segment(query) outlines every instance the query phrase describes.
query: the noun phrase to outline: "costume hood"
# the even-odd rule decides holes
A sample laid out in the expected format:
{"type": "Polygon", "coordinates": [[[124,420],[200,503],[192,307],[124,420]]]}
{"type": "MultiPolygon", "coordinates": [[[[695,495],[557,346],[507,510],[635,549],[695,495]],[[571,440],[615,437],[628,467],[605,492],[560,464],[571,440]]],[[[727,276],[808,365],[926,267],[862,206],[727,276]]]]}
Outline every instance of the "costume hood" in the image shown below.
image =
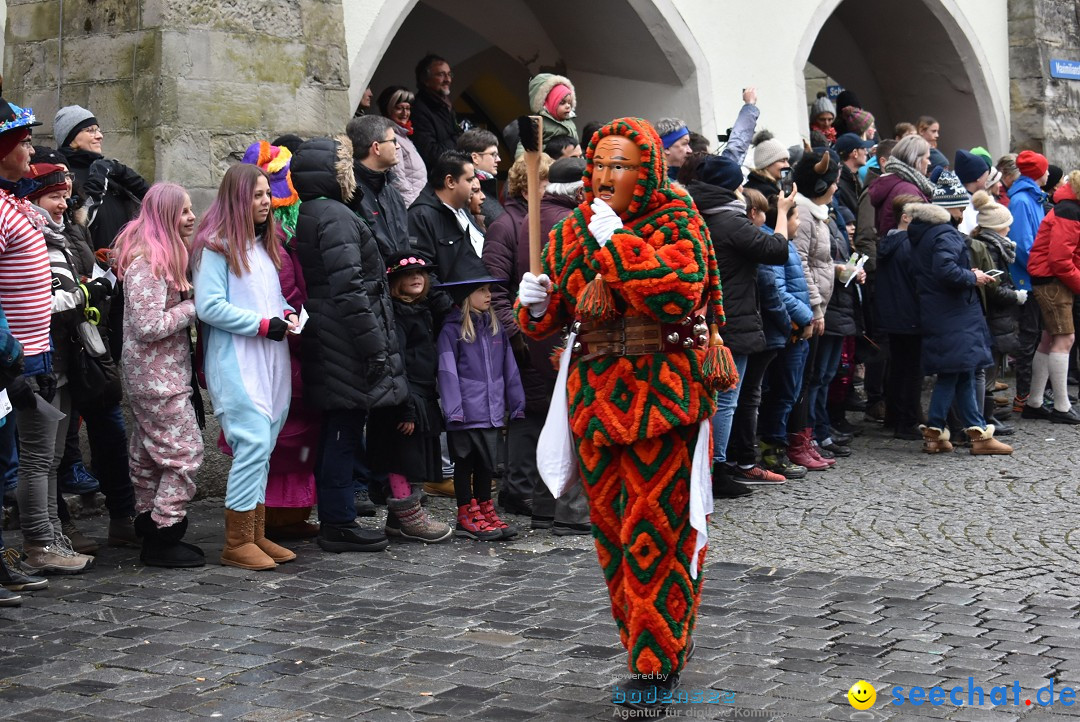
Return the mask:
{"type": "Polygon", "coordinates": [[[539,73],[531,79],[529,85],[529,103],[531,111],[535,114],[541,113],[544,109],[544,103],[551,90],[558,85],[564,85],[570,88],[573,95],[572,107],[576,111],[577,95],[573,84],[569,79],[561,75],[546,73],[539,73]]]}

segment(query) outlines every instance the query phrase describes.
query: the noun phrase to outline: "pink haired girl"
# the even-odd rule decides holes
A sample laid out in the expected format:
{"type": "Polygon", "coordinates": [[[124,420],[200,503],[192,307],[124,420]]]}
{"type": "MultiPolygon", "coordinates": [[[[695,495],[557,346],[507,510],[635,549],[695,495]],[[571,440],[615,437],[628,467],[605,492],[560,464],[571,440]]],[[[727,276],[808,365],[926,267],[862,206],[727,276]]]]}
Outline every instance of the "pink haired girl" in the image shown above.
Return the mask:
{"type": "Polygon", "coordinates": [[[200,548],[181,542],[187,527],[186,505],[196,492],[194,477],[203,459],[203,441],[192,402],[191,328],[196,316],[188,270],[189,248],[196,224],[190,198],[182,186],[160,182],[149,189],[137,218],[125,226],[114,242],[117,276],[124,281],[123,351],[121,357],[121,376],[135,421],[129,443],[129,468],[136,495],[136,529],[142,536],[141,561],[148,566],[193,567],[206,563],[200,548]]]}

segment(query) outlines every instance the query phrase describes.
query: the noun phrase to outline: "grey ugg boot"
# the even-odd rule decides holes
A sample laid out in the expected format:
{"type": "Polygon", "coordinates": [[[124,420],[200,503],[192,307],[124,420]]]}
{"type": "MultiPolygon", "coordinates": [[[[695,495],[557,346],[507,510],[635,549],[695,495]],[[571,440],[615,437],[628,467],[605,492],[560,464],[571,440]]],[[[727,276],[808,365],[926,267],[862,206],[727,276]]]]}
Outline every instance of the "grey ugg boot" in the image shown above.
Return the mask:
{"type": "Polygon", "coordinates": [[[450,526],[430,519],[420,504],[420,495],[415,492],[405,499],[387,498],[388,511],[386,529],[386,535],[430,543],[436,543],[449,539],[453,532],[450,526]]]}

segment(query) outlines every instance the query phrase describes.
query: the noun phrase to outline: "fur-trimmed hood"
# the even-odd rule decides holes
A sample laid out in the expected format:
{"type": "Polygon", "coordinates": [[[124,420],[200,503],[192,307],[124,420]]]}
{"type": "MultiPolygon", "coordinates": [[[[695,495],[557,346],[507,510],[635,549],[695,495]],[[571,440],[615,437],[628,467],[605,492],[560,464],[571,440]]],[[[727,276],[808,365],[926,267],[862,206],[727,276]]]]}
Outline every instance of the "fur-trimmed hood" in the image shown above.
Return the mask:
{"type": "Polygon", "coordinates": [[[919,221],[933,225],[949,223],[951,217],[949,211],[943,207],[928,203],[911,203],[905,206],[905,211],[911,215],[914,221],[919,221]]]}
{"type": "Polygon", "coordinates": [[[323,197],[347,203],[353,199],[357,191],[356,179],[353,170],[353,159],[352,144],[346,135],[340,135],[333,138],[316,138],[303,143],[298,149],[291,162],[291,173],[293,184],[301,201],[305,201],[323,197]]]}
{"type": "Polygon", "coordinates": [[[1080,171],[1073,170],[1066,177],[1067,182],[1061,185],[1055,192],[1053,196],[1053,201],[1057,203],[1063,200],[1080,200],[1080,171]]]}
{"type": "Polygon", "coordinates": [[[577,98],[576,91],[571,81],[567,78],[561,75],[546,73],[539,73],[531,79],[529,85],[529,104],[532,112],[538,114],[544,110],[544,102],[552,89],[558,85],[565,85],[570,88],[572,95],[572,107],[576,112],[577,98]]]}

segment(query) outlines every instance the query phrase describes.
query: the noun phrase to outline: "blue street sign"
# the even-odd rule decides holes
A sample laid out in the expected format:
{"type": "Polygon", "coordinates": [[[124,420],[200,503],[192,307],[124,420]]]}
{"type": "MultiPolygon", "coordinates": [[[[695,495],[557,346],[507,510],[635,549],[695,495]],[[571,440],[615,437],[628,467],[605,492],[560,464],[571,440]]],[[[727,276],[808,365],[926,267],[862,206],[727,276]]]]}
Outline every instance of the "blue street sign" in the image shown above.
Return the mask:
{"type": "Polygon", "coordinates": [[[1065,79],[1080,80],[1080,61],[1050,59],[1050,73],[1052,77],[1065,79]]]}
{"type": "Polygon", "coordinates": [[[826,90],[827,96],[830,100],[835,100],[844,90],[843,86],[837,85],[829,85],[826,90]]]}

